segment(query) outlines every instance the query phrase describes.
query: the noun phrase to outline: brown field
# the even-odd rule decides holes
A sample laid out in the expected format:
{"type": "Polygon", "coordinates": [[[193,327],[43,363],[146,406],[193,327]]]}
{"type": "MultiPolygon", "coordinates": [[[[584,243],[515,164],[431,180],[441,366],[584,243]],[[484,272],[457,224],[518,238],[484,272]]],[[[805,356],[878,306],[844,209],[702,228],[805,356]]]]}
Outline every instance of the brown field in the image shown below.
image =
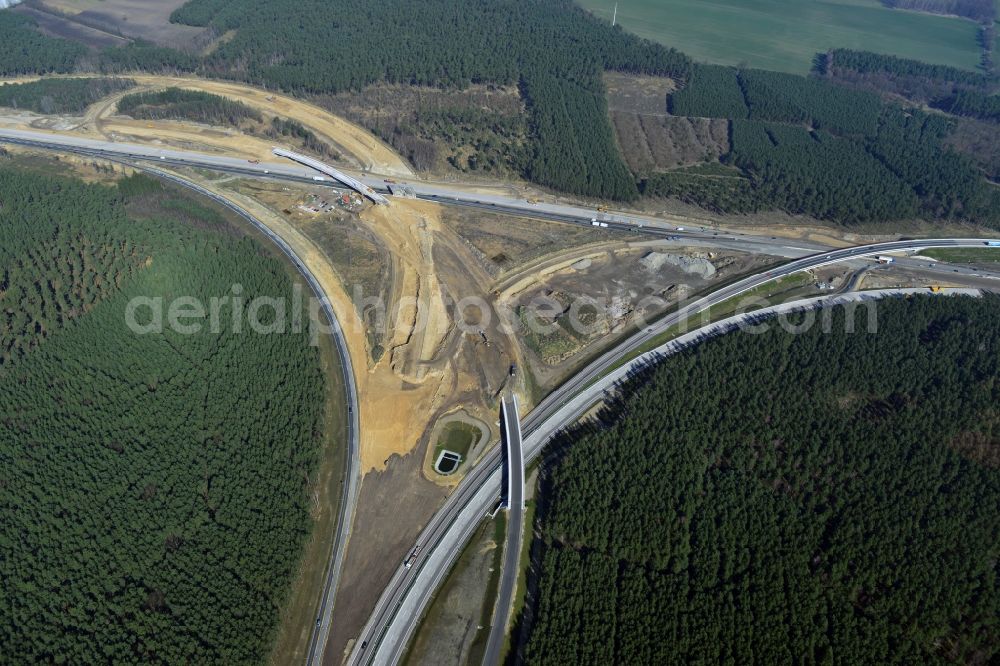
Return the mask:
{"type": "Polygon", "coordinates": [[[676,89],[676,83],[670,78],[607,72],[603,76],[609,110],[648,115],[667,115],[667,95],[676,89]]]}
{"type": "Polygon", "coordinates": [[[49,36],[77,41],[95,50],[108,47],[121,46],[128,44],[129,40],[119,35],[102,30],[47,12],[25,5],[19,5],[12,10],[28,16],[38,24],[39,31],[49,36]]]}
{"type": "Polygon", "coordinates": [[[614,110],[611,117],[619,145],[629,167],[633,172],[642,174],[715,160],[729,151],[728,124],[725,119],[687,118],[646,115],[614,110]]]}
{"type": "Polygon", "coordinates": [[[54,13],[49,15],[60,21],[66,31],[74,25],[84,25],[108,34],[146,40],[160,45],[189,50],[201,48],[209,41],[209,35],[204,28],[171,24],[168,16],[188,0],[42,0],[38,3],[54,13]],[[62,14],[61,18],[52,14],[62,14]]]}
{"type": "Polygon", "coordinates": [[[230,182],[226,186],[267,204],[275,210],[281,210],[291,224],[318,247],[335,269],[345,290],[351,297],[357,314],[364,322],[368,337],[369,365],[379,361],[384,351],[384,335],[373,319],[377,315],[374,308],[365,306],[366,300],[373,297],[388,300],[391,283],[392,259],[387,249],[376,234],[360,221],[357,215],[337,205],[327,212],[315,214],[302,210],[299,206],[310,201],[335,202],[338,194],[329,188],[289,186],[273,182],[240,179],[230,182]]]}
{"type": "Polygon", "coordinates": [[[995,182],[1000,181],[1000,125],[969,118],[954,118],[955,129],[946,140],[946,144],[953,149],[967,155],[983,169],[988,177],[995,182]]]}
{"type": "Polygon", "coordinates": [[[477,170],[469,170],[469,157],[475,155],[479,163],[484,165],[491,160],[498,162],[498,167],[483,169],[494,178],[515,176],[505,154],[513,152],[526,141],[525,108],[516,88],[475,85],[461,91],[398,85],[376,84],[358,92],[347,92],[316,97],[317,104],[370,130],[387,142],[417,169],[443,177],[476,177],[477,170]],[[484,114],[484,120],[474,125],[442,123],[437,113],[470,111],[484,114]],[[486,139],[495,140],[502,148],[489,150],[482,145],[486,139]],[[512,132],[504,132],[497,128],[501,122],[514,123],[512,132]]]}
{"type": "Polygon", "coordinates": [[[604,76],[608,108],[619,147],[630,169],[636,174],[644,174],[717,159],[729,151],[728,124],[724,119],[687,118],[672,117],[667,114],[667,95],[675,89],[675,83],[668,78],[607,72],[604,76]]]}

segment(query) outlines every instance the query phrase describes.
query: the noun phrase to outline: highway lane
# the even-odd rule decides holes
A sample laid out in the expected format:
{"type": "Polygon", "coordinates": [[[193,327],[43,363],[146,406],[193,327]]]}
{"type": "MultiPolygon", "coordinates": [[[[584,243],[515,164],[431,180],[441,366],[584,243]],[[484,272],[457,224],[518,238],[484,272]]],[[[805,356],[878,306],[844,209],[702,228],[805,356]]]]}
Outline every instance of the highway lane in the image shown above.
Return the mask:
{"type": "MultiPolygon", "coordinates": [[[[336,186],[331,177],[317,175],[318,171],[284,161],[252,163],[248,161],[219,155],[154,147],[146,145],[97,140],[57,133],[0,128],[0,142],[56,151],[80,154],[100,159],[123,159],[152,161],[164,166],[197,167],[252,177],[261,177],[317,185],[336,186]]],[[[726,239],[722,233],[695,229],[680,230],[655,218],[635,215],[612,216],[591,208],[560,204],[532,203],[518,198],[467,192],[460,189],[417,181],[411,184],[419,199],[446,205],[478,208],[492,212],[592,227],[592,220],[600,216],[609,218],[607,229],[635,231],[661,236],[676,236],[680,240],[702,240],[737,241],[746,245],[748,250],[766,253],[770,250],[780,251],[790,243],[770,243],[765,238],[746,235],[731,235],[726,239]]],[[[358,180],[380,192],[387,192],[385,182],[370,176],[360,176],[358,180]]],[[[804,252],[823,249],[824,246],[804,241],[795,241],[795,248],[804,252]]]]}
{"type": "MultiPolygon", "coordinates": [[[[440,581],[460,551],[462,544],[439,550],[437,546],[454,526],[464,534],[469,534],[475,526],[457,523],[460,514],[467,520],[480,520],[489,506],[494,505],[499,495],[502,453],[498,446],[494,446],[463,480],[417,539],[422,551],[410,570],[400,567],[386,588],[361,634],[348,662],[353,665],[373,663],[398,663],[433,590],[425,584],[414,586],[432,556],[436,563],[426,579],[440,581]],[[410,610],[406,613],[396,613],[405,606],[410,610]],[[478,499],[474,512],[467,510],[478,499]],[[483,492],[488,486],[492,492],[483,492]]],[[[625,358],[674,325],[690,321],[709,308],[781,277],[805,270],[875,255],[934,247],[981,247],[988,239],[941,239],[896,241],[828,251],[791,261],[782,266],[743,279],[696,300],[640,331],[600,356],[541,401],[521,423],[527,439],[568,401],[625,358]]]]}
{"type": "MultiPolygon", "coordinates": [[[[602,219],[608,230],[627,231],[652,235],[681,246],[707,247],[791,258],[806,256],[830,247],[815,242],[699,228],[676,227],[654,217],[625,213],[612,213],[575,205],[539,202],[535,203],[513,197],[466,191],[456,187],[416,181],[408,184],[417,192],[417,198],[445,205],[471,208],[531,219],[538,219],[581,226],[592,226],[592,220],[602,219]]],[[[272,163],[253,163],[246,160],[218,155],[162,148],[153,146],[97,140],[57,133],[0,128],[0,142],[90,156],[99,159],[121,159],[151,161],[162,166],[198,167],[243,176],[281,180],[323,186],[337,186],[329,176],[317,176],[316,170],[286,162],[272,163]]],[[[371,176],[360,176],[360,181],[381,192],[386,192],[385,183],[371,176]]],[[[949,272],[972,273],[971,269],[933,265],[927,269],[944,275],[949,272]]]]}
{"type": "Polygon", "coordinates": [[[502,399],[502,410],[503,436],[506,453],[508,482],[507,487],[507,529],[504,551],[501,577],[496,599],[493,621],[483,660],[484,666],[497,666],[501,658],[507,626],[513,602],[524,532],[525,469],[523,451],[523,440],[520,423],[518,400],[513,393],[510,399],[502,399]]]}
{"type": "MultiPolygon", "coordinates": [[[[451,206],[469,207],[513,216],[586,226],[591,226],[596,219],[603,219],[609,230],[637,232],[655,236],[677,245],[724,249],[788,258],[802,257],[830,248],[814,242],[706,229],[676,227],[654,217],[633,214],[604,212],[581,206],[541,202],[535,203],[514,197],[470,192],[454,187],[416,181],[410,183],[420,199],[451,206]]],[[[152,161],[162,166],[197,167],[250,177],[275,179],[317,185],[333,186],[332,178],[325,176],[323,182],[316,181],[318,171],[286,162],[274,163],[252,163],[246,160],[218,155],[161,148],[145,145],[97,140],[57,133],[0,128],[0,142],[89,156],[99,159],[152,161]]],[[[949,273],[972,274],[972,269],[932,264],[925,269],[944,276],[949,273]]],[[[382,192],[386,191],[385,183],[370,176],[360,176],[360,181],[382,192]]],[[[900,267],[908,266],[907,260],[901,260],[900,267]]]]}
{"type": "MultiPolygon", "coordinates": [[[[591,220],[599,216],[609,218],[606,229],[641,233],[674,240],[678,243],[717,247],[789,257],[798,256],[827,248],[816,243],[742,234],[727,234],[723,232],[691,228],[682,230],[653,217],[605,214],[593,208],[560,204],[530,203],[524,199],[476,193],[472,194],[460,189],[426,183],[410,183],[420,199],[450,206],[469,207],[507,215],[592,227],[591,220]]],[[[97,140],[62,134],[0,128],[0,142],[60,152],[68,152],[100,159],[120,159],[150,161],[163,166],[196,167],[244,176],[288,181],[317,186],[339,186],[326,176],[317,176],[317,171],[287,162],[272,163],[268,162],[254,163],[244,160],[212,154],[159,148],[145,145],[97,140]]],[[[385,183],[375,178],[362,176],[358,179],[381,193],[387,191],[385,183]]]]}
{"type": "Polygon", "coordinates": [[[318,610],[319,620],[311,634],[308,663],[320,663],[329,633],[332,616],[334,595],[339,579],[356,505],[360,480],[359,421],[357,389],[352,362],[343,332],[329,299],[316,278],[285,241],[247,211],[233,202],[195,183],[159,169],[135,166],[198,193],[226,207],[248,222],[278,247],[293,263],[321,304],[339,355],[347,401],[347,433],[348,455],[337,527],[328,560],[323,590],[318,610]]]}

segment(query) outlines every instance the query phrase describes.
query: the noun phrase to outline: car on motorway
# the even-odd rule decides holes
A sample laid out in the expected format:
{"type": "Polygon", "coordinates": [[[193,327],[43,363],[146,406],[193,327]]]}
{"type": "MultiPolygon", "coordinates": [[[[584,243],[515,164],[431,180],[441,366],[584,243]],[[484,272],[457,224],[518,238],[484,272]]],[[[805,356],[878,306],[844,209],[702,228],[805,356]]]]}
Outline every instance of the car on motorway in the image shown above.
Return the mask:
{"type": "Polygon", "coordinates": [[[413,550],[404,562],[404,566],[406,569],[410,569],[417,557],[421,550],[421,546],[417,545],[413,550]]]}

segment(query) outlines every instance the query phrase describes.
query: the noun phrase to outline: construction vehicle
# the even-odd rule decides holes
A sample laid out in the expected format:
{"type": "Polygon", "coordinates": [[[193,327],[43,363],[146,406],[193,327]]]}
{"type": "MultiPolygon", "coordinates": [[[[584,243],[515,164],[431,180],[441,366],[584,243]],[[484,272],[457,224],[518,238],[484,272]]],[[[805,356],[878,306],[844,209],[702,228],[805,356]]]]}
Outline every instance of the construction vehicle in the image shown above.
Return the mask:
{"type": "Polygon", "coordinates": [[[606,206],[600,206],[596,209],[600,212],[607,212],[607,210],[608,210],[606,206]]]}
{"type": "Polygon", "coordinates": [[[418,545],[413,550],[404,562],[404,567],[409,570],[412,566],[422,547],[418,545]]]}
{"type": "Polygon", "coordinates": [[[538,202],[538,200],[533,198],[529,198],[525,201],[529,204],[537,204],[538,202]]]}
{"type": "Polygon", "coordinates": [[[260,160],[256,159],[247,159],[248,163],[253,164],[259,164],[260,162],[260,160]]]}
{"type": "Polygon", "coordinates": [[[939,293],[943,290],[942,289],[939,285],[931,285],[929,288],[932,293],[939,293]]]}

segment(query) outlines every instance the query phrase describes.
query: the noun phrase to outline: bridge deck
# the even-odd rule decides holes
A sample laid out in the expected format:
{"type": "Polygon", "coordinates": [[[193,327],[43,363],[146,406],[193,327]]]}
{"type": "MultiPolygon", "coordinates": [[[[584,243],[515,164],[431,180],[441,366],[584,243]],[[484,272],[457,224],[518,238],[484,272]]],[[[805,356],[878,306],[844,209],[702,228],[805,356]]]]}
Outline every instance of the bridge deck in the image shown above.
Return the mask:
{"type": "Polygon", "coordinates": [[[360,181],[338,170],[333,167],[311,157],[276,147],[272,149],[273,154],[287,158],[321,172],[361,194],[377,204],[388,204],[389,200],[360,181]]]}

